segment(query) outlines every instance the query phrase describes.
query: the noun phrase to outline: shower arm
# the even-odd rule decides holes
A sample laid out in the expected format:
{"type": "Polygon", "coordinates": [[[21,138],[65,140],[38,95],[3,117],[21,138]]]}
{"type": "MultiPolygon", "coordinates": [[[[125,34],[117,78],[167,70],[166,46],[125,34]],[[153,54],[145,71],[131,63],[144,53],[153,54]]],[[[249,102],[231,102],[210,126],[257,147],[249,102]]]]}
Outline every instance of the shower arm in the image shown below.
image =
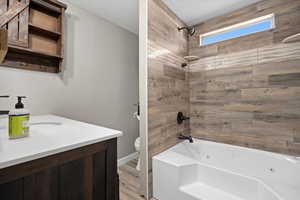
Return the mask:
{"type": "Polygon", "coordinates": [[[191,26],[192,27],[185,26],[187,27],[180,27],[176,28],[179,30],[177,31],[187,30],[188,34],[191,36],[193,36],[194,35],[196,31],[195,32],[195,27],[191,26]]]}

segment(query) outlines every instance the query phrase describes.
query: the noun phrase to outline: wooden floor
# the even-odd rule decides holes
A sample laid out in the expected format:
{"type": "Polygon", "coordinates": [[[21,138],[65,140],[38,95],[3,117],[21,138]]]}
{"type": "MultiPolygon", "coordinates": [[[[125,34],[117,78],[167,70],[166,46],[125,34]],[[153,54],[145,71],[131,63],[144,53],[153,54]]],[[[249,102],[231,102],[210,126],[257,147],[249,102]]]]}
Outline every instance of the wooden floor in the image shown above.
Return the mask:
{"type": "Polygon", "coordinates": [[[126,164],[119,167],[120,187],[120,200],[145,200],[144,198],[139,195],[140,187],[139,176],[139,172],[136,170],[137,160],[132,160],[134,161],[131,161],[126,164]]]}

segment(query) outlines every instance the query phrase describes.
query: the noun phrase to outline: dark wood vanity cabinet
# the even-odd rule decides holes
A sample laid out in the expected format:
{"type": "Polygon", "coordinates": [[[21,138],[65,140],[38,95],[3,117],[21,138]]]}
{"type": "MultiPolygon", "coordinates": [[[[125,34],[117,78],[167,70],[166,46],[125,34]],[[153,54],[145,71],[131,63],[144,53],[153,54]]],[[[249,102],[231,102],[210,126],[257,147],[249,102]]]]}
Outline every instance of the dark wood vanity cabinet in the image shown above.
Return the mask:
{"type": "Polygon", "coordinates": [[[119,190],[117,170],[117,139],[113,139],[99,143],[94,144],[69,151],[50,156],[11,167],[0,169],[0,199],[3,200],[119,200],[119,190]]]}

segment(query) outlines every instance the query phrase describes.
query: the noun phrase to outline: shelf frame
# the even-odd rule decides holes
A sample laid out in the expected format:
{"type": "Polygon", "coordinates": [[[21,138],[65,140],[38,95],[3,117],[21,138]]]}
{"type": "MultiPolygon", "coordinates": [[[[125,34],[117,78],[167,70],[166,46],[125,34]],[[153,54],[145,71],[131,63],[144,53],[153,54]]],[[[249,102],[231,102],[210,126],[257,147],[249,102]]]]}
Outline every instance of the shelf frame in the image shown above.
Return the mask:
{"type": "Polygon", "coordinates": [[[41,34],[47,35],[47,36],[58,39],[62,34],[60,33],[62,32],[54,31],[50,30],[35,24],[29,22],[29,29],[37,32],[41,34]]]}
{"type": "MultiPolygon", "coordinates": [[[[61,70],[64,57],[64,30],[65,10],[67,9],[67,5],[56,0],[28,0],[29,6],[20,12],[17,16],[19,20],[13,20],[14,30],[9,22],[3,26],[8,30],[8,36],[19,34],[23,31],[25,26],[26,34],[25,41],[27,45],[21,45],[21,42],[13,38],[9,38],[10,40],[8,44],[8,52],[3,62],[3,66],[21,69],[55,73],[59,73],[61,70]],[[15,27],[22,27],[22,29],[15,27]],[[46,24],[46,26],[42,25],[46,24]]],[[[0,6],[0,10],[9,10],[8,5],[14,0],[1,0],[7,2],[0,6]]],[[[22,32],[23,36],[24,32],[22,32]]]]}

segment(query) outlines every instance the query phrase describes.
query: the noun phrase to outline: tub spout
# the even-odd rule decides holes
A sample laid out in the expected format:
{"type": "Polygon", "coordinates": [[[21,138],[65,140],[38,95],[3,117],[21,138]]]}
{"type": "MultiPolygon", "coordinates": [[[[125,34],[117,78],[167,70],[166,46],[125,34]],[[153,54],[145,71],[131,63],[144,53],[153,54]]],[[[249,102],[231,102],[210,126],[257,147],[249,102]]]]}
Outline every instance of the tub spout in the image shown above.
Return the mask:
{"type": "Polygon", "coordinates": [[[193,143],[193,138],[190,136],[185,136],[181,134],[180,134],[178,138],[178,139],[183,140],[189,140],[190,143],[193,143]]]}

